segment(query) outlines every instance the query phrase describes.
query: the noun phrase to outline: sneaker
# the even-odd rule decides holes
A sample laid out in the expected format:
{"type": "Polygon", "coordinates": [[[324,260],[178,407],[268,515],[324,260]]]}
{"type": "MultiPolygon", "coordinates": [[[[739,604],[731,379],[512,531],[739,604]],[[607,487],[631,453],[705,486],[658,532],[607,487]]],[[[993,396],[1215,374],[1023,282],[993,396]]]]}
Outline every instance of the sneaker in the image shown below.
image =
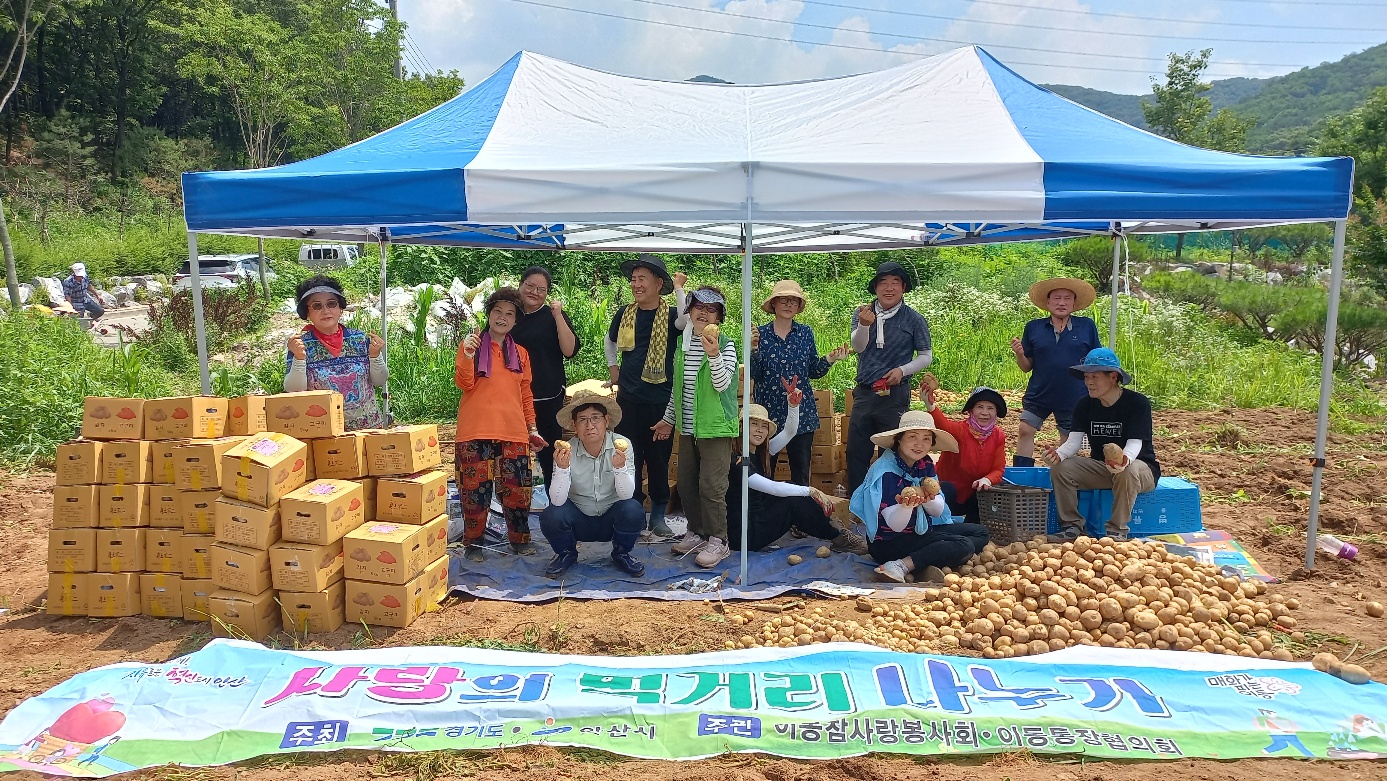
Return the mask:
{"type": "Polygon", "coordinates": [[[537,546],[532,542],[527,542],[523,543],[511,543],[510,548],[513,554],[517,555],[528,556],[535,555],[539,552],[537,546]]]}
{"type": "Polygon", "coordinates": [[[699,549],[707,542],[702,537],[692,532],[686,532],[683,539],[673,545],[671,549],[673,553],[682,556],[699,549]]]}
{"type": "Polygon", "coordinates": [[[618,567],[629,575],[636,577],[641,577],[645,571],[645,565],[628,552],[612,550],[611,558],[618,567]]]}
{"type": "Polygon", "coordinates": [[[851,531],[844,530],[840,535],[833,539],[830,546],[833,551],[861,555],[868,555],[868,544],[863,536],[851,531]]]}
{"type": "Polygon", "coordinates": [[[718,563],[730,555],[730,548],[724,541],[716,537],[711,537],[701,547],[696,558],[696,563],[705,569],[714,567],[718,563]]]}
{"type": "Polygon", "coordinates": [[[900,583],[905,583],[908,573],[901,560],[891,560],[877,567],[875,571],[876,573],[886,579],[900,583]]]}
{"type": "Polygon", "coordinates": [[[1080,527],[1074,526],[1066,526],[1057,533],[1047,535],[1047,541],[1051,543],[1059,543],[1072,542],[1082,536],[1082,531],[1080,527]]]}
{"type": "Polygon", "coordinates": [[[546,568],[545,573],[546,577],[553,578],[557,578],[561,576],[577,562],[578,556],[577,551],[557,552],[546,568]]]}

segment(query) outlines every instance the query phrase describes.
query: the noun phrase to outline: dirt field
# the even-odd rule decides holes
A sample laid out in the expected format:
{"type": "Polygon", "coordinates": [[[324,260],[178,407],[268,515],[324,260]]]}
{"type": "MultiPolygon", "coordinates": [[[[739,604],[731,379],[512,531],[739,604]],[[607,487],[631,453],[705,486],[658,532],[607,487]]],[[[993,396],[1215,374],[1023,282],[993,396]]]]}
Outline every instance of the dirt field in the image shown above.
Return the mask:
{"type": "MultiPolygon", "coordinates": [[[[1314,418],[1310,413],[1285,410],[1230,410],[1213,412],[1164,412],[1156,414],[1157,452],[1167,475],[1185,476],[1201,485],[1205,527],[1229,531],[1269,570],[1284,580],[1271,591],[1301,599],[1297,626],[1308,634],[1303,659],[1322,649],[1354,658],[1380,678],[1387,678],[1387,620],[1366,617],[1365,602],[1387,600],[1387,429],[1380,423],[1346,424],[1331,433],[1321,530],[1359,543],[1357,562],[1320,559],[1315,572],[1302,569],[1314,418]]],[[[358,752],[253,761],[229,768],[148,770],[127,777],[170,781],[407,778],[600,779],[622,777],[637,781],[705,778],[837,781],[841,779],[979,779],[983,781],[1134,781],[1168,774],[1185,779],[1366,779],[1387,777],[1381,763],[1305,762],[1281,759],[1226,762],[1191,760],[1157,764],[1035,759],[1027,755],[944,761],[880,756],[814,763],[742,755],[689,763],[630,761],[597,752],[536,747],[513,751],[466,754],[389,755],[358,752]]],[[[46,538],[51,516],[52,474],[0,475],[0,546],[11,552],[8,566],[0,570],[0,594],[11,611],[0,624],[0,714],[80,671],[120,661],[158,662],[198,648],[209,639],[207,625],[149,618],[97,619],[50,617],[32,608],[43,603],[46,589],[46,538]]],[[[312,648],[333,649],[434,644],[471,645],[487,639],[499,646],[556,652],[628,655],[716,650],[735,635],[733,626],[701,618],[711,612],[705,604],[628,600],[586,603],[567,600],[533,607],[485,600],[455,603],[403,630],[344,628],[330,635],[315,636],[312,648]]],[[[851,602],[817,602],[845,615],[852,610],[851,602]]],[[[10,778],[39,778],[22,772],[10,778]]]]}

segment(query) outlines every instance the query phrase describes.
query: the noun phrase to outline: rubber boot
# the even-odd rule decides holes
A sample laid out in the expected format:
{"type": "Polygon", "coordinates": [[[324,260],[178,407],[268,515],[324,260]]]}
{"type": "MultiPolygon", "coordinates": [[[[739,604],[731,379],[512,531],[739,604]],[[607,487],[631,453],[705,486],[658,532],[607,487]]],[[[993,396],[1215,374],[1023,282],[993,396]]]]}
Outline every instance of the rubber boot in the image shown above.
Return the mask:
{"type": "Polygon", "coordinates": [[[647,525],[647,529],[653,537],[660,538],[668,538],[674,536],[674,532],[670,529],[665,520],[665,514],[667,505],[663,503],[657,504],[652,504],[647,525]]]}
{"type": "Polygon", "coordinates": [[[1035,459],[1032,457],[1025,457],[1018,455],[1013,455],[1013,467],[1035,467],[1035,459]]]}

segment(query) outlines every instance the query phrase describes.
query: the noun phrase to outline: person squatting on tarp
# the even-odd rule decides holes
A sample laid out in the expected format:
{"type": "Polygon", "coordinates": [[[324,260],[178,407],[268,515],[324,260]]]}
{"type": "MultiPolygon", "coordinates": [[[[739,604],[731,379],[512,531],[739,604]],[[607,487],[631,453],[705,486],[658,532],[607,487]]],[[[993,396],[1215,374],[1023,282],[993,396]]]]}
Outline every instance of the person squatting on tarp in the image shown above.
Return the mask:
{"type": "Polygon", "coordinates": [[[904,295],[912,289],[914,282],[899,263],[887,262],[880,265],[867,290],[876,297],[873,303],[854,310],[850,343],[858,356],[856,380],[846,453],[848,464],[849,491],[854,491],[862,484],[873,454],[872,433],[895,426],[909,406],[913,375],[929,366],[932,361],[930,332],[926,319],[904,302],[904,295]]]}
{"type": "Polygon", "coordinates": [[[548,297],[552,289],[552,275],[544,266],[530,266],[522,272],[519,290],[523,305],[519,320],[510,333],[517,344],[527,351],[532,362],[532,388],[537,428],[540,435],[548,444],[537,453],[545,484],[551,484],[555,444],[562,438],[563,430],[557,421],[557,413],[564,405],[566,393],[566,376],[564,363],[577,355],[582,345],[560,300],[548,297]]]}
{"type": "Polygon", "coordinates": [[[748,487],[747,550],[758,551],[773,543],[795,526],[807,535],[830,541],[832,550],[866,556],[868,550],[866,540],[856,533],[836,527],[830,520],[834,505],[832,498],[813,487],[771,480],[768,476],[772,457],[790,441],[802,408],[802,400],[810,398],[788,381],[782,388],[787,398],[787,428],[777,433],[777,425],[762,404],[753,404],[748,408],[749,422],[748,437],[752,450],[751,457],[735,456],[730,470],[727,497],[727,524],[731,547],[741,550],[742,513],[741,496],[743,460],[749,467],[748,487]]]}
{"type": "Polygon", "coordinates": [[[654,427],[661,421],[670,399],[676,344],[679,334],[676,309],[666,306],[663,297],[674,290],[674,282],[660,257],[643,252],[637,259],[621,263],[621,272],[629,281],[633,302],[615,313],[603,343],[609,372],[608,387],[615,386],[617,399],[623,414],[616,432],[630,440],[635,467],[636,490],[634,498],[643,505],[647,494],[641,489],[641,469],[645,470],[646,487],[649,493],[650,507],[647,529],[653,536],[665,538],[674,536],[664,519],[669,499],[668,466],[671,453],[671,441],[653,438],[654,427]]]}
{"type": "Polygon", "coordinates": [[[884,449],[849,502],[852,513],[865,523],[870,556],[881,565],[875,570],[883,579],[904,583],[908,574],[923,570],[922,580],[934,582],[943,581],[942,567],[958,567],[982,550],[990,538],[986,527],[976,523],[952,523],[937,480],[931,449],[957,453],[958,445],[948,432],[934,428],[928,412],[908,410],[895,427],[872,435],[869,441],[884,449]]]}
{"type": "Polygon", "coordinates": [[[555,442],[554,479],[549,485],[549,505],[540,516],[541,531],[555,552],[546,570],[547,577],[558,578],[577,562],[577,542],[612,542],[611,559],[623,572],[636,577],[644,575],[645,565],[631,554],[645,525],[644,509],[633,497],[635,488],[635,463],[628,440],[610,432],[610,427],[620,422],[622,415],[620,407],[613,397],[581,390],[556,414],[559,425],[573,430],[577,434],[572,440],[555,442]]]}
{"type": "Polygon", "coordinates": [[[729,555],[726,495],[734,443],[740,432],[737,379],[738,359],[734,341],[720,332],[726,313],[725,299],[718,287],[702,286],[692,292],[685,307],[682,287],[676,286],[676,299],[682,311],[677,324],[684,330],[675,359],[674,387],[662,420],[654,427],[654,438],[664,441],[674,434],[680,437],[677,476],[682,506],[688,521],[688,532],[670,550],[681,556],[696,551],[696,564],[709,569],[729,555]]]}
{"type": "MultiPolygon", "coordinates": [[[[785,430],[787,418],[786,395],[780,391],[782,383],[793,382],[803,394],[798,428],[789,432],[791,437],[783,451],[788,458],[792,483],[808,486],[814,433],[820,426],[820,414],[831,415],[834,410],[819,411],[810,381],[824,377],[832,365],[849,354],[846,344],[823,356],[819,356],[813,331],[809,326],[795,321],[795,317],[804,310],[807,300],[801,286],[793,280],[780,280],[761,305],[762,312],[774,315],[774,321],[753,329],[751,341],[750,371],[753,382],[753,400],[768,411],[771,419],[780,429],[785,430]]],[[[781,451],[772,450],[769,463],[765,465],[765,475],[774,474],[781,451]]]]}
{"type": "Polygon", "coordinates": [[[1012,338],[1011,345],[1018,368],[1031,374],[1024,396],[1018,439],[1013,466],[1034,466],[1034,438],[1048,417],[1053,415],[1061,442],[1066,440],[1071,430],[1071,414],[1076,403],[1087,395],[1083,383],[1070,375],[1069,367],[1079,363],[1090,351],[1103,346],[1093,319],[1072,313],[1087,309],[1096,299],[1095,290],[1087,281],[1071,278],[1053,278],[1035,283],[1029,290],[1029,298],[1036,307],[1049,313],[1049,317],[1030,320],[1025,326],[1021,338],[1012,338]]]}
{"type": "Polygon", "coordinates": [[[458,353],[455,368],[455,384],[464,392],[459,406],[456,441],[456,479],[463,507],[465,556],[476,563],[485,560],[480,542],[485,531],[493,490],[501,502],[511,551],[520,555],[533,555],[538,551],[530,538],[529,521],[533,480],[530,451],[547,445],[538,432],[532,394],[532,370],[528,351],[515,343],[511,333],[524,305],[517,289],[505,286],[492,293],[485,302],[486,330],[466,336],[458,353]]]}
{"type": "Polygon", "coordinates": [[[1106,535],[1120,541],[1128,539],[1128,525],[1137,494],[1154,490],[1160,475],[1160,467],[1154,452],[1151,401],[1139,392],[1123,388],[1133,380],[1120,365],[1117,355],[1109,348],[1099,348],[1088,353],[1081,363],[1070,367],[1070,372],[1083,381],[1088,395],[1078,401],[1072,413],[1073,430],[1060,446],[1044,448],[1043,457],[1050,466],[1060,532],[1049,537],[1052,542],[1071,541],[1084,534],[1085,520],[1078,510],[1078,490],[1109,489],[1113,492],[1112,510],[1106,524],[1106,535]],[[1086,435],[1091,455],[1086,459],[1078,456],[1086,435]]]}
{"type": "Polygon", "coordinates": [[[978,492],[985,491],[1002,481],[1005,466],[1006,436],[997,421],[1007,415],[1007,405],[1001,394],[992,388],[980,387],[974,390],[964,405],[965,421],[952,420],[937,407],[934,395],[939,381],[927,372],[920,385],[920,396],[938,428],[949,433],[956,440],[958,452],[942,451],[937,467],[942,492],[952,514],[964,516],[968,523],[980,523],[978,492]]]}
{"type": "Polygon", "coordinates": [[[345,327],[339,323],[348,303],[341,283],[332,277],[317,275],[302,281],[296,288],[296,310],[300,318],[308,322],[301,331],[289,339],[284,392],[299,392],[313,390],[339,392],[342,396],[346,430],[386,427],[388,423],[378,404],[375,388],[386,386],[389,374],[383,351],[386,342],[380,336],[345,327]]]}

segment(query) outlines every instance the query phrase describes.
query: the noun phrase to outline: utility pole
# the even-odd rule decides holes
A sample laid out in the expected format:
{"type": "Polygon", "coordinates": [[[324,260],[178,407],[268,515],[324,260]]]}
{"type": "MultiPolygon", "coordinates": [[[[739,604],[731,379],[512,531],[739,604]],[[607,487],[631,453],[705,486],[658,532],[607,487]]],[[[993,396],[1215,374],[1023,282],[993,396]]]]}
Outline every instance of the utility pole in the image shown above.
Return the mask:
{"type": "MultiPolygon", "coordinates": [[[[403,80],[402,65],[400,47],[403,43],[403,35],[397,42],[394,65],[394,75],[397,80],[403,80]]],[[[389,8],[394,22],[398,25],[399,20],[398,11],[398,0],[389,0],[389,8]]]]}

